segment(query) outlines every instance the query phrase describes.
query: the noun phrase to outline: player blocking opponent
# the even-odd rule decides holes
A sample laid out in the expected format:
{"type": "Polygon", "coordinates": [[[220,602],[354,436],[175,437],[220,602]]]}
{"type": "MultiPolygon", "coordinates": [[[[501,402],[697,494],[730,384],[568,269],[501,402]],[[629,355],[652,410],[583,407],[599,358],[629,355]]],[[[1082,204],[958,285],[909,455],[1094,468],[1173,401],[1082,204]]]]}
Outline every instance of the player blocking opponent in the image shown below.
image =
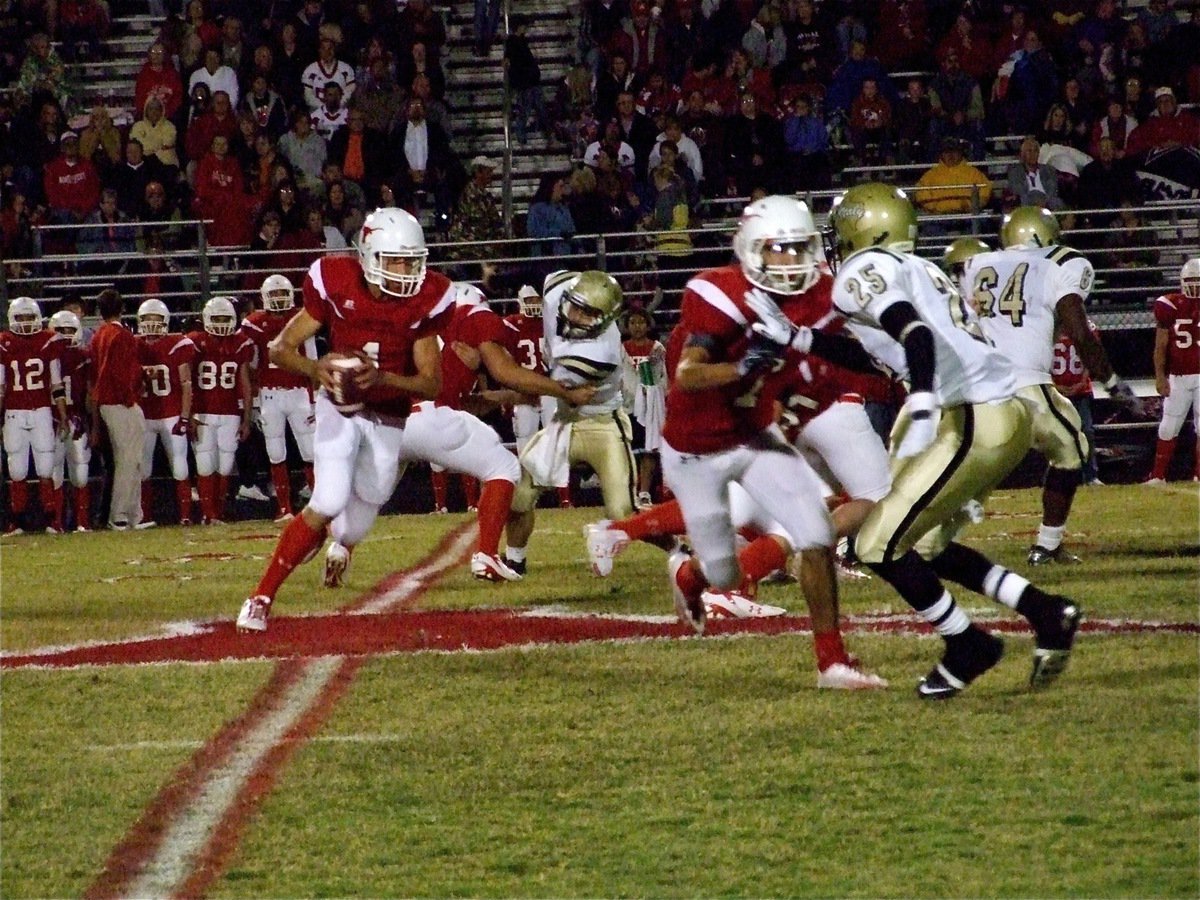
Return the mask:
{"type": "MultiPolygon", "coordinates": [[[[253,342],[255,350],[255,370],[262,426],[277,506],[275,522],[288,522],[294,514],[291,498],[291,486],[287,463],[286,429],[290,427],[304,467],[306,483],[311,491],[313,484],[313,438],[315,419],[311,382],[302,375],[284,369],[269,361],[269,345],[280,334],[295,311],[294,286],[285,275],[273,274],[264,279],[260,290],[263,308],[252,312],[241,322],[240,331],[253,342]]],[[[315,338],[310,338],[300,347],[305,356],[315,359],[317,355],[315,338]]]]}
{"type": "Polygon", "coordinates": [[[663,476],[678,502],[696,557],[677,550],[669,555],[668,566],[677,615],[700,634],[707,618],[701,595],[708,586],[729,591],[743,582],[730,503],[730,484],[737,482],[768,517],[781,525],[793,550],[802,553],[801,586],[813,620],[819,687],[862,689],[885,687],[885,680],[859,670],[844,647],[838,621],[837,588],[832,549],[835,533],[819,477],[774,424],[775,406],[792,367],[800,365],[800,356],[779,339],[793,328],[791,320],[806,321],[814,301],[828,309],[831,279],[820,270],[820,238],[807,205],[791,197],[771,196],[752,203],[743,212],[733,241],[737,263],[700,272],[685,287],[679,322],[669,341],[667,367],[672,374],[663,433],[663,476]],[[755,307],[785,313],[784,324],[761,315],[755,307]]]}
{"type": "Polygon", "coordinates": [[[441,359],[438,334],[448,325],[455,299],[453,283],[443,275],[426,269],[427,250],[421,226],[411,214],[396,208],[380,208],[367,216],[356,241],[357,257],[335,256],[321,258],[310,267],[302,287],[303,305],[271,345],[271,361],[318,384],[314,446],[314,489],[308,504],[285,527],[254,593],[244,601],[237,619],[238,630],[264,632],[276,594],[294,568],[316,554],[332,522],[341,538],[352,546],[360,542],[395,489],[405,463],[413,458],[404,447],[405,423],[415,402],[435,399],[441,386],[441,359]],[[330,352],[315,360],[301,354],[300,347],[323,328],[328,328],[330,352]],[[349,356],[359,361],[344,377],[338,365],[349,356]],[[334,405],[339,397],[346,415],[334,405]]]}

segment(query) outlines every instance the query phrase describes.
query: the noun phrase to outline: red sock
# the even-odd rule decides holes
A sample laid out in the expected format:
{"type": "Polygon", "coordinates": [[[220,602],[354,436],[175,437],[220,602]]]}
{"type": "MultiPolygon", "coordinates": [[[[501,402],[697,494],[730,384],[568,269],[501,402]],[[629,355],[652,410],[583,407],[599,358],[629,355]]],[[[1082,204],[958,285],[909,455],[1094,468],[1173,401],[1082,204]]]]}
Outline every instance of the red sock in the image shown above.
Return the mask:
{"type": "Polygon", "coordinates": [[[197,487],[200,499],[202,515],[206,522],[218,518],[214,503],[216,486],[215,482],[216,476],[211,474],[209,475],[198,475],[197,480],[197,487]]]}
{"type": "Polygon", "coordinates": [[[215,490],[215,495],[213,499],[215,509],[217,514],[215,517],[223,521],[226,517],[226,509],[228,490],[228,476],[217,473],[214,484],[215,490]]]}
{"type": "Polygon", "coordinates": [[[560,508],[570,508],[572,504],[569,487],[558,487],[556,491],[560,508]]]}
{"type": "Polygon", "coordinates": [[[489,555],[496,555],[501,534],[508,517],[515,488],[513,483],[503,479],[493,479],[485,482],[477,502],[479,530],[479,551],[489,555]]]}
{"type": "Polygon", "coordinates": [[[434,498],[434,510],[437,511],[448,508],[447,503],[448,476],[445,471],[431,471],[431,482],[434,498]]]}
{"type": "Polygon", "coordinates": [[[613,523],[613,528],[623,531],[633,540],[643,540],[648,537],[678,535],[686,534],[686,529],[678,502],[672,500],[665,503],[654,506],[618,522],[613,523]]]}
{"type": "Polygon", "coordinates": [[[769,536],[762,536],[751,542],[739,555],[739,563],[743,572],[743,590],[753,596],[756,592],[758,582],[772,572],[785,566],[787,562],[787,555],[774,538],[769,536]]]}
{"type": "Polygon", "coordinates": [[[153,491],[152,482],[148,479],[142,481],[141,490],[141,499],[142,521],[147,522],[154,520],[153,509],[153,491]]]}
{"type": "Polygon", "coordinates": [[[13,480],[10,485],[10,501],[11,511],[14,516],[23,514],[28,506],[29,493],[27,483],[23,480],[13,480]]]}
{"type": "Polygon", "coordinates": [[[52,502],[54,526],[58,531],[65,531],[64,520],[64,488],[61,486],[53,489],[52,502]]]}
{"type": "Polygon", "coordinates": [[[255,595],[261,595],[273,600],[277,591],[295,567],[311,556],[320,546],[324,538],[324,529],[315,530],[310,527],[301,514],[291,520],[284,528],[270,561],[255,591],[255,595]]]}
{"type": "Polygon", "coordinates": [[[824,671],[832,665],[839,663],[848,664],[849,659],[843,643],[842,636],[838,630],[829,632],[814,633],[813,638],[818,667],[818,671],[824,671]]]}
{"type": "Polygon", "coordinates": [[[76,527],[90,528],[90,487],[87,485],[75,489],[75,523],[76,527]]]}
{"type": "Polygon", "coordinates": [[[480,493],[480,484],[479,479],[468,476],[462,476],[462,484],[466,502],[468,508],[474,508],[479,509],[481,504],[480,493]]]}
{"type": "Polygon", "coordinates": [[[1170,462],[1174,453],[1177,438],[1168,440],[1159,439],[1157,442],[1154,462],[1152,471],[1149,477],[1153,479],[1166,479],[1170,462]]]}
{"type": "Polygon", "coordinates": [[[314,468],[312,463],[306,463],[304,466],[304,473],[306,484],[310,491],[313,489],[315,483],[314,468]]]}
{"type": "Polygon", "coordinates": [[[686,595],[697,596],[705,590],[709,585],[706,579],[700,571],[699,564],[695,558],[690,558],[679,569],[676,578],[677,584],[686,595]]]}
{"type": "Polygon", "coordinates": [[[1194,477],[1200,480],[1200,440],[1198,440],[1195,452],[1194,463],[1194,477]]]}
{"type": "Polygon", "coordinates": [[[39,479],[37,486],[37,491],[39,503],[45,515],[52,520],[52,525],[61,529],[61,508],[56,519],[55,514],[55,504],[56,494],[60,495],[54,487],[51,479],[39,479]]]}
{"type": "Polygon", "coordinates": [[[175,490],[180,519],[181,522],[186,521],[191,521],[192,517],[192,505],[191,488],[189,480],[186,479],[175,482],[175,490]]]}
{"type": "Polygon", "coordinates": [[[276,493],[277,506],[279,515],[287,515],[293,512],[290,496],[290,484],[289,475],[286,463],[271,464],[271,477],[276,493]]]}

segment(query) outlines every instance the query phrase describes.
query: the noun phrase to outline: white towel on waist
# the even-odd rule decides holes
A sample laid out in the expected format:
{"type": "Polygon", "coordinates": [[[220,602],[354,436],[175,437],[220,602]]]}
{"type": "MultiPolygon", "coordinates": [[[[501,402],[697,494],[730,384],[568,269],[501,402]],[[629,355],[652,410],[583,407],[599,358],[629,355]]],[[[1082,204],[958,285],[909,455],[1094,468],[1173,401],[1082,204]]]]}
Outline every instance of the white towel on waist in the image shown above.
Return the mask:
{"type": "Polygon", "coordinates": [[[555,419],[531,437],[519,457],[521,464],[530,475],[535,486],[542,488],[566,487],[569,483],[570,467],[569,454],[572,424],[555,419]]]}
{"type": "Polygon", "coordinates": [[[665,416],[665,392],[660,385],[651,385],[639,384],[634,395],[633,415],[645,432],[645,441],[644,448],[649,451],[658,451],[661,446],[661,437],[665,416]]]}

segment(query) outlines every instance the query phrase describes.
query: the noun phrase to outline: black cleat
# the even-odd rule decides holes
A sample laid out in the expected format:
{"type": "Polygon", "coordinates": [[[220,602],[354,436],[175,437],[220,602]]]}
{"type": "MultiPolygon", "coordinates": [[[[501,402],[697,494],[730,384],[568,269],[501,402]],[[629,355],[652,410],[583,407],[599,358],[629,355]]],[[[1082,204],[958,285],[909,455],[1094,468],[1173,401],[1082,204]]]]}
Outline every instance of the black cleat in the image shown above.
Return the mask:
{"type": "Polygon", "coordinates": [[[1030,548],[1027,559],[1029,564],[1035,566],[1052,563],[1067,564],[1077,564],[1081,562],[1080,557],[1069,552],[1061,545],[1052,551],[1036,544],[1030,548]]]}
{"type": "Polygon", "coordinates": [[[1082,610],[1078,605],[1063,597],[1052,597],[1051,600],[1059,605],[1058,612],[1047,621],[1035,626],[1036,642],[1030,679],[1030,687],[1035,689],[1050,684],[1064,671],[1068,663],[1077,631],[1082,618],[1082,610]]]}
{"type": "Polygon", "coordinates": [[[519,575],[523,576],[526,574],[527,564],[525,560],[517,562],[506,555],[503,558],[503,562],[511,569],[519,575]]]}
{"type": "Polygon", "coordinates": [[[922,699],[935,700],[949,699],[962,691],[974,680],[997,664],[1003,654],[1004,646],[1001,639],[972,625],[967,632],[948,640],[942,659],[918,685],[917,692],[922,699]]]}

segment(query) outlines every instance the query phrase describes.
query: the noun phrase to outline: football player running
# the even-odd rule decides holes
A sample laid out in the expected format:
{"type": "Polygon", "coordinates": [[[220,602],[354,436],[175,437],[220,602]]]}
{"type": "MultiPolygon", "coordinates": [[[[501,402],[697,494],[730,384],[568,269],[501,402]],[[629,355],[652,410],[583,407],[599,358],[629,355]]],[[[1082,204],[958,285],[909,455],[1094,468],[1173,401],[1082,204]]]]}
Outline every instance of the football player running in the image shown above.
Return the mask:
{"type": "Polygon", "coordinates": [[[9,332],[0,334],[0,408],[4,412],[3,443],[8,462],[10,515],[5,534],[21,533],[18,520],[25,512],[29,500],[26,480],[31,454],[38,479],[38,496],[43,511],[50,512],[54,507],[53,475],[56,435],[66,434],[68,428],[61,360],[67,341],[44,326],[40,307],[31,297],[16,297],[8,307],[9,332]]]}
{"type": "Polygon", "coordinates": [[[153,525],[151,478],[153,456],[156,443],[161,443],[171,470],[179,513],[179,525],[192,525],[192,502],[187,450],[189,439],[197,436],[194,419],[192,373],[196,350],[193,340],[180,333],[169,333],[170,313],[165,303],[153,298],[142,302],[137,311],[140,360],[144,375],[141,405],[147,422],[143,448],[142,525],[153,525]]]}
{"type": "Polygon", "coordinates": [[[979,316],[981,331],[1013,365],[1017,392],[1032,410],[1032,446],[1045,456],[1049,464],[1044,478],[1042,499],[1043,515],[1036,542],[1027,553],[1030,565],[1080,562],[1061,545],[1067,521],[1091,448],[1077,409],[1052,383],[1053,349],[1057,334],[1064,333],[1073,343],[1085,367],[1123,407],[1137,411],[1141,407],[1132,391],[1114,372],[1104,348],[1089,329],[1084,305],[1094,282],[1093,265],[1079,253],[1060,244],[1060,230],[1053,213],[1040,207],[1026,206],[1015,209],[1005,217],[999,231],[1002,250],[973,253],[948,261],[952,269],[962,264],[961,289],[979,316]]]}
{"type": "MultiPolygon", "coordinates": [[[[473,393],[481,371],[505,387],[530,395],[545,394],[574,406],[588,402],[596,390],[588,385],[569,389],[518,364],[504,347],[505,325],[478,288],[466,283],[456,283],[453,315],[442,335],[441,388],[436,399],[416,402],[404,428],[404,450],[407,455],[478,479],[482,484],[478,505],[479,540],[469,565],[474,578],[497,582],[518,580],[522,577],[499,557],[498,546],[521,470],[516,456],[504,446],[495,430],[469,411],[479,397],[473,393]]],[[[340,585],[352,550],[341,534],[340,521],[335,519],[331,531],[335,541],[326,553],[325,584],[332,587],[340,585]]]]}
{"type": "Polygon", "coordinates": [[[357,257],[331,256],[317,260],[309,269],[302,288],[303,304],[270,347],[272,363],[305,376],[318,385],[314,450],[315,484],[308,505],[285,526],[256,590],[243,604],[237,620],[238,630],[264,632],[275,595],[293,569],[317,553],[329,524],[337,518],[336,533],[348,546],[360,543],[394,490],[409,456],[404,447],[405,423],[414,402],[436,399],[441,383],[441,357],[438,334],[448,325],[455,301],[454,286],[446,276],[426,269],[427,252],[422,227],[412,215],[398,208],[378,208],[363,223],[356,242],[357,257]],[[300,353],[301,346],[327,326],[331,351],[315,360],[300,353]],[[339,364],[351,356],[360,362],[343,380],[339,364]],[[348,393],[361,402],[343,403],[345,414],[335,407],[334,399],[347,400],[348,393]]]}
{"type": "Polygon", "coordinates": [[[623,518],[634,510],[634,465],[631,447],[632,429],[626,409],[622,340],[616,320],[625,304],[621,288],[609,274],[594,270],[582,272],[559,270],[546,277],[543,292],[543,351],[549,377],[564,386],[593,388],[594,393],[587,402],[577,407],[561,400],[552,420],[530,439],[520,456],[523,472],[514,496],[507,532],[506,565],[519,573],[525,573],[527,544],[534,526],[534,509],[541,491],[565,485],[571,464],[584,463],[592,467],[600,482],[604,506],[610,518],[623,518]]]}
{"type": "Polygon", "coordinates": [[[250,435],[252,410],[252,388],[249,370],[253,354],[253,342],[237,332],[238,324],[237,313],[233,298],[220,296],[209,299],[202,310],[202,331],[191,332],[188,337],[195,346],[194,410],[195,414],[193,446],[197,473],[197,484],[204,524],[218,525],[223,523],[227,498],[227,480],[234,466],[237,446],[250,435]]]}
{"type": "MultiPolygon", "coordinates": [[[[1010,607],[1029,620],[1037,637],[1030,682],[1034,688],[1054,680],[1066,666],[1081,616],[1080,607],[1065,598],[1048,595],[978,552],[953,541],[970,501],[980,501],[1023,459],[1031,444],[1030,411],[1018,397],[1013,365],[984,338],[975,315],[948,277],[935,265],[913,254],[917,231],[916,211],[904,193],[886,184],[866,183],[847,190],[830,211],[831,254],[838,264],[832,300],[863,347],[890,369],[908,377],[910,392],[891,436],[892,489],[868,514],[854,541],[859,559],[896,588],[903,598],[941,634],[946,646],[941,660],[917,687],[922,699],[950,698],[996,664],[1003,651],[1002,641],[972,623],[939,579],[944,576],[1010,607]]],[[[847,340],[800,328],[790,345],[850,362],[847,340]]]]}
{"type": "MultiPolygon", "coordinates": [[[[1169,464],[1174,453],[1178,437],[1190,409],[1193,414],[1193,423],[1200,421],[1200,257],[1193,257],[1183,264],[1180,275],[1180,292],[1161,295],[1154,300],[1153,309],[1156,325],[1156,334],[1153,354],[1156,388],[1163,401],[1162,418],[1158,429],[1156,451],[1152,470],[1146,484],[1153,485],[1166,483],[1169,464]]],[[[1192,478],[1200,481],[1200,443],[1198,442],[1192,478]]]]}
{"type": "Polygon", "coordinates": [[[822,304],[828,314],[831,279],[821,268],[821,240],[807,206],[793,197],[769,196],[749,205],[743,212],[733,244],[738,263],[703,271],[686,283],[679,322],[669,341],[667,367],[672,374],[663,433],[662,462],[665,481],[676,497],[696,557],[677,549],[667,557],[671,586],[679,619],[702,634],[707,616],[701,596],[707,587],[727,592],[742,583],[729,485],[738,483],[760,509],[783,529],[791,550],[801,553],[801,585],[812,616],[820,687],[860,689],[886,687],[885,680],[859,670],[844,647],[839,628],[837,584],[832,551],[835,533],[819,477],[774,422],[777,402],[793,368],[801,365],[800,353],[788,347],[796,322],[820,321],[811,317],[822,304]]]}
{"type": "Polygon", "coordinates": [[[75,531],[90,531],[90,503],[89,472],[91,453],[86,393],[91,360],[81,344],[81,323],[77,313],[65,309],[54,313],[49,320],[49,329],[70,343],[62,351],[61,368],[69,429],[58,436],[55,447],[53,479],[54,488],[53,531],[65,531],[63,484],[68,479],[73,489],[74,498],[75,531]]]}
{"type": "MultiPolygon", "coordinates": [[[[315,420],[312,384],[306,377],[273,364],[269,358],[269,344],[276,339],[295,312],[294,285],[283,274],[273,274],[264,279],[260,290],[263,308],[250,313],[239,328],[255,345],[255,369],[260,407],[260,415],[277,507],[275,522],[284,523],[292,519],[291,483],[287,465],[286,429],[290,428],[304,466],[306,482],[311,491],[313,484],[313,439],[315,420]]],[[[309,338],[299,347],[304,356],[314,359],[317,355],[315,338],[309,338]]]]}

